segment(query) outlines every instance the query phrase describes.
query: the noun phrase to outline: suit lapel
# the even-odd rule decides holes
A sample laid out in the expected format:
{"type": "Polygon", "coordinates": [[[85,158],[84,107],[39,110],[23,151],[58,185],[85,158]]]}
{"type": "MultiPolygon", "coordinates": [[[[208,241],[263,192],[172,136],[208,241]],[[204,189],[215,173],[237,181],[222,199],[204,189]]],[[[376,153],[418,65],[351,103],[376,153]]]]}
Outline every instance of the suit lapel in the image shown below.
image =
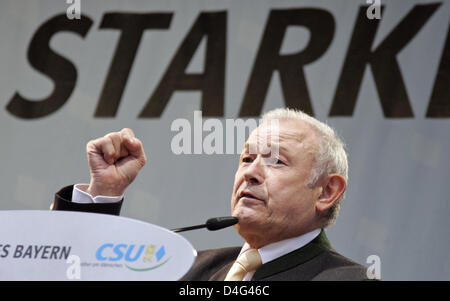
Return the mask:
{"type": "Polygon", "coordinates": [[[210,277],[209,281],[224,281],[228,272],[231,268],[234,262],[235,261],[232,261],[224,266],[220,269],[214,274],[210,277]]]}
{"type": "Polygon", "coordinates": [[[303,247],[274,260],[264,264],[256,271],[252,279],[253,280],[260,280],[270,276],[287,270],[304,263],[310,260],[325,251],[331,249],[331,246],[328,239],[325,234],[324,230],[322,229],[321,233],[312,241],[303,247]]]}

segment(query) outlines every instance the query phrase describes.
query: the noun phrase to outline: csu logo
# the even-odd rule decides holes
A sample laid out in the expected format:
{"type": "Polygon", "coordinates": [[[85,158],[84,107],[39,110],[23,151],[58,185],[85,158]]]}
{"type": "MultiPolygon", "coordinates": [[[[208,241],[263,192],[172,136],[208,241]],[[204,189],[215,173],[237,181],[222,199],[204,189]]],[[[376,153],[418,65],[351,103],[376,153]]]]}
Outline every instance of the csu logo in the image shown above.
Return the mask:
{"type": "Polygon", "coordinates": [[[155,269],[165,264],[171,257],[166,256],[166,251],[164,245],[158,246],[152,244],[146,245],[124,244],[105,243],[98,248],[96,252],[96,260],[113,262],[124,261],[127,268],[134,271],[147,271],[155,269]]]}

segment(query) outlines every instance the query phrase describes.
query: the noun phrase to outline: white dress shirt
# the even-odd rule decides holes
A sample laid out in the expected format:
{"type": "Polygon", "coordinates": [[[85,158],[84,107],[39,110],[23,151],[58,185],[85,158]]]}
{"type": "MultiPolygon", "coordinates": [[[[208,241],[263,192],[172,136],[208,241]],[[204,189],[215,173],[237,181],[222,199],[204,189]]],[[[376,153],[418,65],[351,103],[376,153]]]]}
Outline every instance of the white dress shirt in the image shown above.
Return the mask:
{"type": "MultiPolygon", "coordinates": [[[[302,235],[269,244],[258,249],[263,265],[304,246],[320,235],[321,229],[319,228],[302,235]]],[[[72,201],[78,203],[106,203],[117,202],[121,200],[123,196],[100,196],[93,197],[79,188],[87,188],[80,185],[88,185],[86,184],[75,184],[73,190],[72,201]]],[[[255,272],[250,272],[245,275],[242,281],[249,281],[253,276],[255,272]]],[[[250,248],[249,244],[245,243],[241,250],[240,254],[250,248]]]]}
{"type": "MultiPolygon", "coordinates": [[[[273,243],[269,244],[258,249],[263,264],[267,263],[276,259],[291,252],[304,246],[310,242],[314,239],[321,233],[321,229],[319,228],[312,231],[302,235],[273,243]]],[[[243,281],[249,281],[253,276],[255,272],[247,273],[243,279],[243,281]]],[[[246,251],[250,247],[246,242],[241,250],[240,254],[246,251]]]]}
{"type": "Polygon", "coordinates": [[[122,196],[105,196],[99,195],[95,197],[93,197],[88,193],[82,190],[81,188],[87,189],[88,184],[77,184],[75,185],[74,185],[72,197],[72,202],[79,203],[109,203],[118,202],[123,198],[123,194],[122,196]]]}

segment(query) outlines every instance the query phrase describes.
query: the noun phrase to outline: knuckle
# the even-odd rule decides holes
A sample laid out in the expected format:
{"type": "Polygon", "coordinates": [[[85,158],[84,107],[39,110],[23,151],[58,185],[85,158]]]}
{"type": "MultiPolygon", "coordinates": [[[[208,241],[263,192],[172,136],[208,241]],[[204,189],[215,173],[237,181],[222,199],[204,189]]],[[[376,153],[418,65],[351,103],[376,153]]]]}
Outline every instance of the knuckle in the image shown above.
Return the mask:
{"type": "Polygon", "coordinates": [[[109,142],[111,141],[110,136],[106,136],[99,138],[95,140],[96,143],[100,145],[104,145],[104,144],[109,142]]]}
{"type": "Polygon", "coordinates": [[[110,143],[119,142],[121,138],[121,137],[120,133],[116,132],[113,132],[108,134],[103,138],[107,138],[110,142],[110,143]]]}
{"type": "Polygon", "coordinates": [[[135,135],[132,129],[128,128],[123,128],[121,131],[122,135],[127,135],[133,138],[135,137],[135,135]]]}
{"type": "Polygon", "coordinates": [[[92,139],[94,140],[90,140],[86,145],[86,151],[88,152],[96,149],[97,148],[97,144],[99,139],[92,139]]]}
{"type": "Polygon", "coordinates": [[[118,135],[118,133],[115,132],[107,134],[106,138],[107,137],[111,140],[117,139],[118,135]]]}
{"type": "Polygon", "coordinates": [[[119,141],[117,137],[114,135],[112,135],[107,137],[107,140],[105,140],[105,144],[109,145],[108,146],[108,147],[117,148],[118,146],[119,141]]]}

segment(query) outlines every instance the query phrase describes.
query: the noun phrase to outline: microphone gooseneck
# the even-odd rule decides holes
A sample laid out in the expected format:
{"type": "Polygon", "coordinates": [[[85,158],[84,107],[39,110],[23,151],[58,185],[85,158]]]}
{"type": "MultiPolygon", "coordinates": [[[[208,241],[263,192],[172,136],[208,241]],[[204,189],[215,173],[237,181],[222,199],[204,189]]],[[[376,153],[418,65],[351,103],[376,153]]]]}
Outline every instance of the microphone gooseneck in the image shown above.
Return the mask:
{"type": "Polygon", "coordinates": [[[211,231],[215,231],[218,230],[237,224],[239,220],[235,217],[231,216],[228,216],[224,217],[217,217],[208,219],[205,224],[198,225],[180,228],[170,230],[177,233],[180,232],[188,231],[202,228],[206,228],[211,231]]]}

